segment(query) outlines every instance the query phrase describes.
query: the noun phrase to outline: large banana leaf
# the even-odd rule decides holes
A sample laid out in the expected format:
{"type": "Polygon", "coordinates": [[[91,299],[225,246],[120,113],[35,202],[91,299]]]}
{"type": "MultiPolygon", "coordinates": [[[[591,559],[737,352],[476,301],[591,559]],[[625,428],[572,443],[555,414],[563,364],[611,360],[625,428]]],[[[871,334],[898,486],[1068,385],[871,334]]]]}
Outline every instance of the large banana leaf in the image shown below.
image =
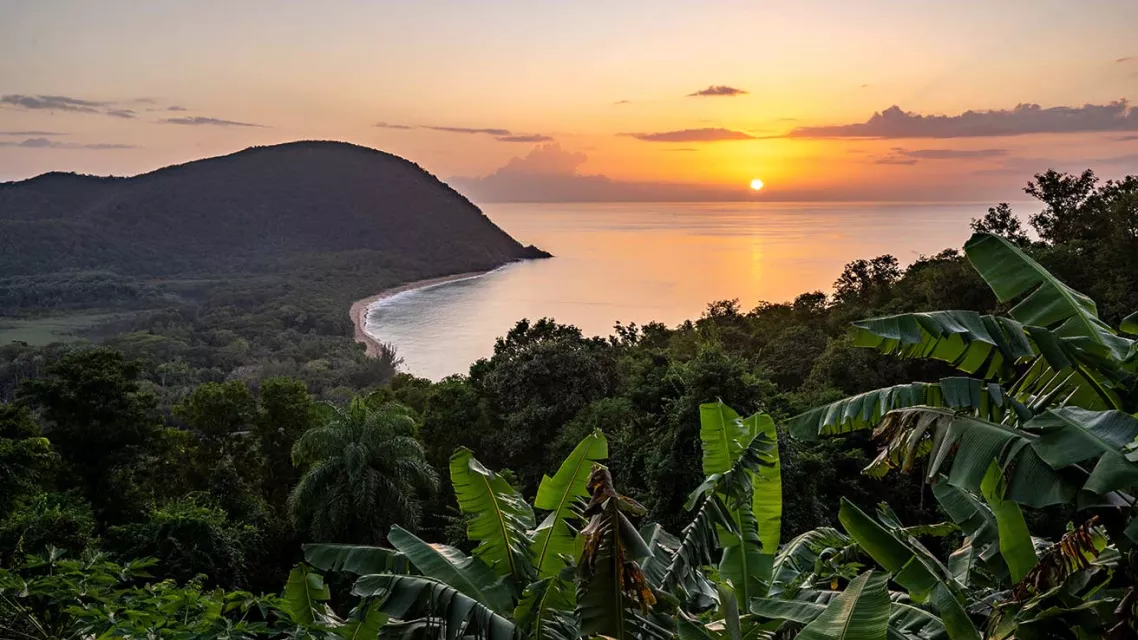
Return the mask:
{"type": "Polygon", "coordinates": [[[574,552],[574,539],[576,532],[569,523],[570,518],[577,519],[581,517],[577,505],[588,497],[587,484],[594,463],[606,459],[608,455],[607,441],[601,431],[594,431],[576,446],[553,477],[545,476],[540,483],[534,503],[535,508],[550,512],[534,532],[532,548],[532,553],[539,577],[546,578],[556,575],[566,564],[561,556],[572,556],[574,552]]]}
{"type": "Polygon", "coordinates": [[[388,625],[403,632],[399,637],[441,638],[448,640],[472,636],[489,640],[515,640],[515,626],[509,619],[492,610],[479,601],[452,586],[428,577],[378,574],[361,576],[355,583],[352,593],[363,598],[378,598],[380,611],[403,622],[399,625],[388,625]]]}
{"type": "Polygon", "coordinates": [[[1041,436],[1032,446],[1041,458],[1055,469],[1063,469],[1079,463],[1095,461],[1089,476],[1082,488],[1099,495],[1114,491],[1127,491],[1138,485],[1138,464],[1132,461],[1135,440],[1138,436],[1138,419],[1131,415],[1117,411],[1094,412],[1071,406],[1049,411],[1028,423],[1027,427],[1041,436]]]}
{"type": "MultiPolygon", "coordinates": [[[[942,481],[935,483],[932,488],[934,496],[944,510],[969,538],[967,554],[975,553],[977,558],[987,564],[996,565],[990,561],[999,553],[999,530],[996,518],[991,509],[979,498],[965,490],[950,484],[942,478],[942,481]]],[[[1001,566],[1000,574],[1006,575],[1006,564],[1001,566]]],[[[954,561],[963,561],[966,556],[957,556],[954,561]]],[[[953,568],[954,558],[950,558],[948,567],[953,568]]],[[[957,576],[957,571],[953,570],[953,575],[957,576]]]]}
{"type": "MultiPolygon", "coordinates": [[[[719,536],[722,552],[718,568],[721,577],[729,580],[735,585],[738,596],[744,604],[752,597],[763,595],[768,591],[773,564],[773,554],[763,554],[759,534],[760,530],[750,502],[744,501],[728,508],[729,515],[733,520],[733,531],[721,531],[719,536]]],[[[736,596],[734,589],[731,595],[736,596]]]]}
{"type": "Polygon", "coordinates": [[[966,413],[997,422],[1010,421],[1017,422],[1029,419],[1032,414],[1025,406],[1007,395],[999,385],[972,378],[960,377],[947,377],[936,383],[917,382],[897,385],[867,392],[812,409],[793,418],[788,423],[788,428],[794,437],[805,440],[815,440],[822,436],[829,436],[875,428],[890,411],[918,406],[950,408],[959,413],[966,413]]]}
{"type": "Polygon", "coordinates": [[[1020,504],[1037,507],[1070,502],[1075,496],[1079,487],[1076,477],[1055,470],[1040,458],[1033,445],[1040,438],[1029,431],[959,414],[949,410],[925,406],[891,412],[875,434],[882,442],[882,452],[874,463],[894,467],[899,460],[901,468],[910,468],[916,456],[928,456],[927,473],[929,479],[935,478],[943,468],[950,484],[978,493],[991,463],[995,460],[1008,477],[1005,498],[1020,504]]]}
{"type": "Polygon", "coordinates": [[[774,561],[773,579],[771,584],[770,595],[793,594],[803,587],[809,587],[819,559],[823,556],[836,556],[852,543],[849,538],[837,530],[829,527],[823,527],[802,533],[790,541],[780,549],[774,561]]]}
{"type": "MultiPolygon", "coordinates": [[[[703,468],[708,477],[688,501],[693,506],[700,496],[709,491],[721,499],[734,526],[720,531],[719,543],[723,550],[719,565],[720,575],[731,580],[742,602],[766,593],[771,577],[774,555],[778,546],[781,529],[782,496],[776,430],[773,420],[765,414],[756,414],[745,419],[721,402],[700,405],[701,439],[703,450],[703,468]]],[[[696,533],[693,528],[684,533],[696,533]]]]}
{"type": "Polygon", "coordinates": [[[949,571],[926,549],[912,538],[902,539],[867,515],[843,497],[839,513],[839,519],[846,531],[871,558],[887,571],[893,574],[895,582],[905,588],[918,601],[928,600],[937,610],[944,624],[947,633],[952,640],[979,640],[980,636],[961,603],[961,587],[949,571]]]}
{"type": "MultiPolygon", "coordinates": [[[[915,606],[897,601],[890,597],[887,637],[891,640],[937,640],[947,637],[942,621],[935,614],[915,606]]],[[[829,592],[826,599],[820,598],[813,600],[790,600],[771,598],[759,598],[751,601],[751,611],[761,618],[793,622],[800,625],[805,625],[815,621],[842,592],[829,592]]]]}
{"type": "Polygon", "coordinates": [[[1094,301],[1064,284],[1012,243],[1001,237],[985,233],[976,233],[964,245],[965,255],[1001,302],[1020,301],[1009,311],[1010,315],[1022,324],[1051,329],[1061,338],[1083,338],[1102,348],[1116,360],[1122,361],[1129,350],[1131,341],[1119,336],[1097,316],[1097,308],[1094,301]]]}
{"type": "Polygon", "coordinates": [[[574,640],[579,636],[575,614],[576,601],[575,584],[572,578],[571,569],[565,569],[561,574],[540,580],[527,586],[514,612],[514,619],[527,637],[537,640],[574,640]]]}
{"type": "Polygon", "coordinates": [[[700,406],[702,461],[704,476],[729,472],[755,435],[751,429],[744,425],[739,415],[732,409],[720,401],[715,403],[705,403],[700,406]]]}
{"type": "Polygon", "coordinates": [[[693,518],[681,533],[680,541],[663,573],[659,583],[664,590],[675,593],[685,600],[688,607],[697,611],[705,610],[714,604],[715,594],[710,582],[703,572],[703,568],[714,564],[714,553],[719,545],[721,531],[727,536],[736,534],[736,523],[717,494],[713,492],[704,498],[703,502],[693,518]]]}
{"type": "Polygon", "coordinates": [[[370,546],[342,544],[319,543],[302,545],[306,562],[323,571],[343,572],[358,575],[381,573],[408,573],[409,566],[406,556],[396,550],[370,546]]]}
{"type": "Polygon", "coordinates": [[[530,556],[531,541],[528,533],[535,525],[532,509],[522,497],[504,478],[489,470],[476,460],[468,449],[461,448],[452,455],[450,462],[451,479],[461,511],[468,516],[467,535],[470,540],[479,542],[473,553],[502,576],[512,576],[517,585],[528,584],[533,574],[533,567],[530,556]]]}
{"type": "Polygon", "coordinates": [[[1013,583],[1018,583],[1038,562],[1033,542],[1022,513],[1017,504],[1003,498],[1006,483],[999,467],[993,461],[981,485],[981,493],[992,512],[997,524],[1000,551],[1007,564],[1013,583]]]}
{"type": "Polygon", "coordinates": [[[284,601],[287,606],[287,611],[294,623],[301,625],[311,625],[322,613],[325,607],[324,603],[330,599],[330,591],[320,574],[312,572],[304,565],[298,565],[291,570],[284,591],[284,601]]]}
{"type": "Polygon", "coordinates": [[[778,434],[773,420],[768,414],[756,414],[743,421],[745,426],[757,436],[764,438],[773,444],[763,459],[771,464],[761,466],[753,475],[753,486],[752,505],[754,517],[757,522],[763,557],[763,574],[760,578],[761,582],[769,584],[773,567],[773,560],[780,544],[782,521],[782,492],[781,469],[778,445],[778,434]]]}
{"type": "Polygon", "coordinates": [[[850,582],[845,590],[796,636],[797,640],[886,640],[890,611],[890,601],[886,586],[888,578],[887,574],[870,570],[862,574],[850,582]]]}
{"type": "Polygon", "coordinates": [[[389,541],[425,576],[443,583],[458,590],[494,611],[504,615],[509,613],[513,608],[511,595],[502,582],[490,568],[478,558],[466,556],[456,549],[443,545],[429,544],[396,525],[389,534],[389,541]]]}
{"type": "Polygon", "coordinates": [[[1036,356],[1021,324],[1011,319],[979,314],[973,311],[937,311],[924,313],[910,313],[876,318],[853,322],[856,328],[855,345],[906,358],[930,358],[944,361],[969,374],[979,374],[986,379],[1008,379],[1016,373],[1013,364],[1036,356]]]}
{"type": "Polygon", "coordinates": [[[379,636],[383,627],[387,624],[390,616],[380,610],[379,601],[374,601],[368,604],[358,607],[346,621],[335,629],[335,636],[343,640],[376,640],[379,636]]]}

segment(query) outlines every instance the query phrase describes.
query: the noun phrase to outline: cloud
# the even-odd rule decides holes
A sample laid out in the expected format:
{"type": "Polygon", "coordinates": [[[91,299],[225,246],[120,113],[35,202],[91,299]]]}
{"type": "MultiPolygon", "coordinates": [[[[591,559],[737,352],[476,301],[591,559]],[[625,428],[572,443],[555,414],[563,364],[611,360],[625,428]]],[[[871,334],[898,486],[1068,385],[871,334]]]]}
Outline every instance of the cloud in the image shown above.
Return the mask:
{"type": "Polygon", "coordinates": [[[167,111],[174,112],[184,112],[189,110],[181,106],[173,105],[166,108],[167,111]]]}
{"type": "Polygon", "coordinates": [[[876,164],[912,165],[922,160],[988,159],[1005,157],[1009,152],[1005,149],[949,149],[941,148],[910,150],[899,147],[893,147],[887,155],[871,160],[876,164]]]}
{"type": "Polygon", "coordinates": [[[744,90],[724,85],[713,85],[706,88],[687,95],[690,97],[732,97],[749,93],[744,90]]]}
{"type": "Polygon", "coordinates": [[[19,142],[0,142],[0,147],[14,147],[32,149],[76,149],[99,150],[124,149],[135,148],[134,145],[103,143],[86,144],[56,141],[43,137],[32,137],[19,142]]]}
{"type": "Polygon", "coordinates": [[[979,149],[971,150],[937,149],[906,150],[895,147],[894,151],[907,157],[918,159],[940,160],[949,159],[980,159],[1006,156],[1008,152],[1004,149],[979,149]]]}
{"type": "Polygon", "coordinates": [[[1119,58],[1114,61],[1116,63],[1126,63],[1136,59],[1136,57],[1132,56],[1126,56],[1128,57],[1123,57],[1119,58]]]}
{"type": "Polygon", "coordinates": [[[194,117],[180,117],[164,119],[160,122],[168,124],[200,126],[244,127],[250,127],[263,128],[263,125],[233,121],[209,117],[196,116],[194,117]]]}
{"type": "Polygon", "coordinates": [[[623,133],[619,135],[635,138],[639,140],[651,142],[707,142],[749,140],[755,138],[747,133],[720,128],[703,128],[699,129],[689,129],[674,131],[651,133],[623,133]]]}
{"type": "Polygon", "coordinates": [[[533,134],[531,135],[521,135],[499,136],[495,139],[502,142],[529,143],[536,143],[549,142],[553,140],[553,138],[549,136],[538,134],[533,134]]]}
{"type": "Polygon", "coordinates": [[[955,116],[923,115],[905,111],[896,105],[876,114],[863,123],[794,128],[787,136],[791,138],[880,138],[884,139],[982,137],[1012,136],[1045,133],[1100,132],[1109,131],[1138,131],[1138,109],[1132,108],[1125,99],[1103,105],[1087,104],[1081,107],[1059,107],[1043,108],[1036,104],[1021,104],[1009,110],[967,111],[955,116]]]}
{"type": "Polygon", "coordinates": [[[1128,135],[1115,138],[1115,141],[1123,142],[1126,141],[1131,141],[1138,140],[1138,135],[1128,135]]]}
{"type": "Polygon", "coordinates": [[[112,109],[105,111],[106,115],[126,119],[133,119],[136,117],[136,113],[132,110],[128,109],[112,109]]]}
{"type": "Polygon", "coordinates": [[[448,133],[471,135],[486,135],[493,136],[497,141],[511,143],[539,143],[552,141],[553,137],[542,134],[535,134],[517,133],[505,128],[476,128],[445,126],[436,126],[428,125],[416,126],[379,122],[376,127],[402,130],[423,129],[448,133]]]}
{"type": "Polygon", "coordinates": [[[630,104],[633,102],[630,100],[620,100],[613,103],[615,105],[625,105],[630,104]]]}
{"type": "Polygon", "coordinates": [[[14,94],[0,95],[0,104],[9,105],[29,110],[71,111],[76,112],[99,113],[99,107],[106,107],[108,103],[80,99],[63,96],[47,95],[39,95],[33,96],[14,94]]]}
{"type": "Polygon", "coordinates": [[[497,128],[471,128],[461,127],[439,126],[425,126],[421,128],[444,132],[464,134],[485,134],[495,136],[510,136],[514,133],[507,129],[497,128]]]}
{"type": "Polygon", "coordinates": [[[0,131],[0,136],[57,136],[66,135],[65,133],[48,131],[43,131],[32,130],[28,131],[0,131]]]}
{"type": "Polygon", "coordinates": [[[670,148],[665,151],[684,152],[694,152],[698,150],[695,148],[670,148]]]}

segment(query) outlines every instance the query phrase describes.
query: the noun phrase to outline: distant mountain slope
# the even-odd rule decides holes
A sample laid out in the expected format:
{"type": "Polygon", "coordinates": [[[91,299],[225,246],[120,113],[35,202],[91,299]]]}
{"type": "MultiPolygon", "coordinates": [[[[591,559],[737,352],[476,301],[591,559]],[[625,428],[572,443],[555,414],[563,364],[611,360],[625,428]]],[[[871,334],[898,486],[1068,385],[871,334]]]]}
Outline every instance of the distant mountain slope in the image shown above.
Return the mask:
{"type": "Polygon", "coordinates": [[[491,222],[474,204],[416,164],[396,156],[360,146],[335,142],[299,142],[247,149],[234,154],[177,165],[130,178],[104,178],[54,172],[20,182],[0,184],[0,277],[94,268],[136,276],[271,270],[300,262],[327,259],[327,254],[365,251],[376,252],[377,267],[394,267],[424,273],[441,274],[490,268],[516,259],[543,256],[542,251],[523,246],[491,222]]]}

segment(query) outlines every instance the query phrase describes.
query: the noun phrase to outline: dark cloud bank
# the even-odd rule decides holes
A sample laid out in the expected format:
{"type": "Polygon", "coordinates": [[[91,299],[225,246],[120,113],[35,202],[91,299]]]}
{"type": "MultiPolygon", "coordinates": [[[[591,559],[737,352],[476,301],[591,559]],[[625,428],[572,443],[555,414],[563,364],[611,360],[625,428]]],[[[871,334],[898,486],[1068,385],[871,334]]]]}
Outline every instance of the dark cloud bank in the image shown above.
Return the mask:
{"type": "Polygon", "coordinates": [[[1086,104],[1081,107],[1056,107],[1044,108],[1036,104],[1020,104],[1013,109],[978,111],[967,111],[955,116],[935,115],[923,115],[905,111],[896,105],[876,114],[863,123],[794,128],[787,136],[791,138],[873,138],[884,139],[985,137],[1012,136],[1043,133],[1061,133],[1138,131],[1138,109],[1131,107],[1125,99],[1103,105],[1086,104]]]}

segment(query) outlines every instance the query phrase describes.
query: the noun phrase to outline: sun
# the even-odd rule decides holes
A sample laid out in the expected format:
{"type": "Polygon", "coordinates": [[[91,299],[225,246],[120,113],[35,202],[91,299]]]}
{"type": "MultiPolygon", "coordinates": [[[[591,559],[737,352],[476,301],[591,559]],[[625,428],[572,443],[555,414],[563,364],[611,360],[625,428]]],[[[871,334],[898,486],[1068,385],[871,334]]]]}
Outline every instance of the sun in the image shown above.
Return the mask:
{"type": "Polygon", "coordinates": [[[759,191],[764,187],[764,183],[761,179],[755,178],[750,183],[750,188],[755,191],[759,191]]]}

